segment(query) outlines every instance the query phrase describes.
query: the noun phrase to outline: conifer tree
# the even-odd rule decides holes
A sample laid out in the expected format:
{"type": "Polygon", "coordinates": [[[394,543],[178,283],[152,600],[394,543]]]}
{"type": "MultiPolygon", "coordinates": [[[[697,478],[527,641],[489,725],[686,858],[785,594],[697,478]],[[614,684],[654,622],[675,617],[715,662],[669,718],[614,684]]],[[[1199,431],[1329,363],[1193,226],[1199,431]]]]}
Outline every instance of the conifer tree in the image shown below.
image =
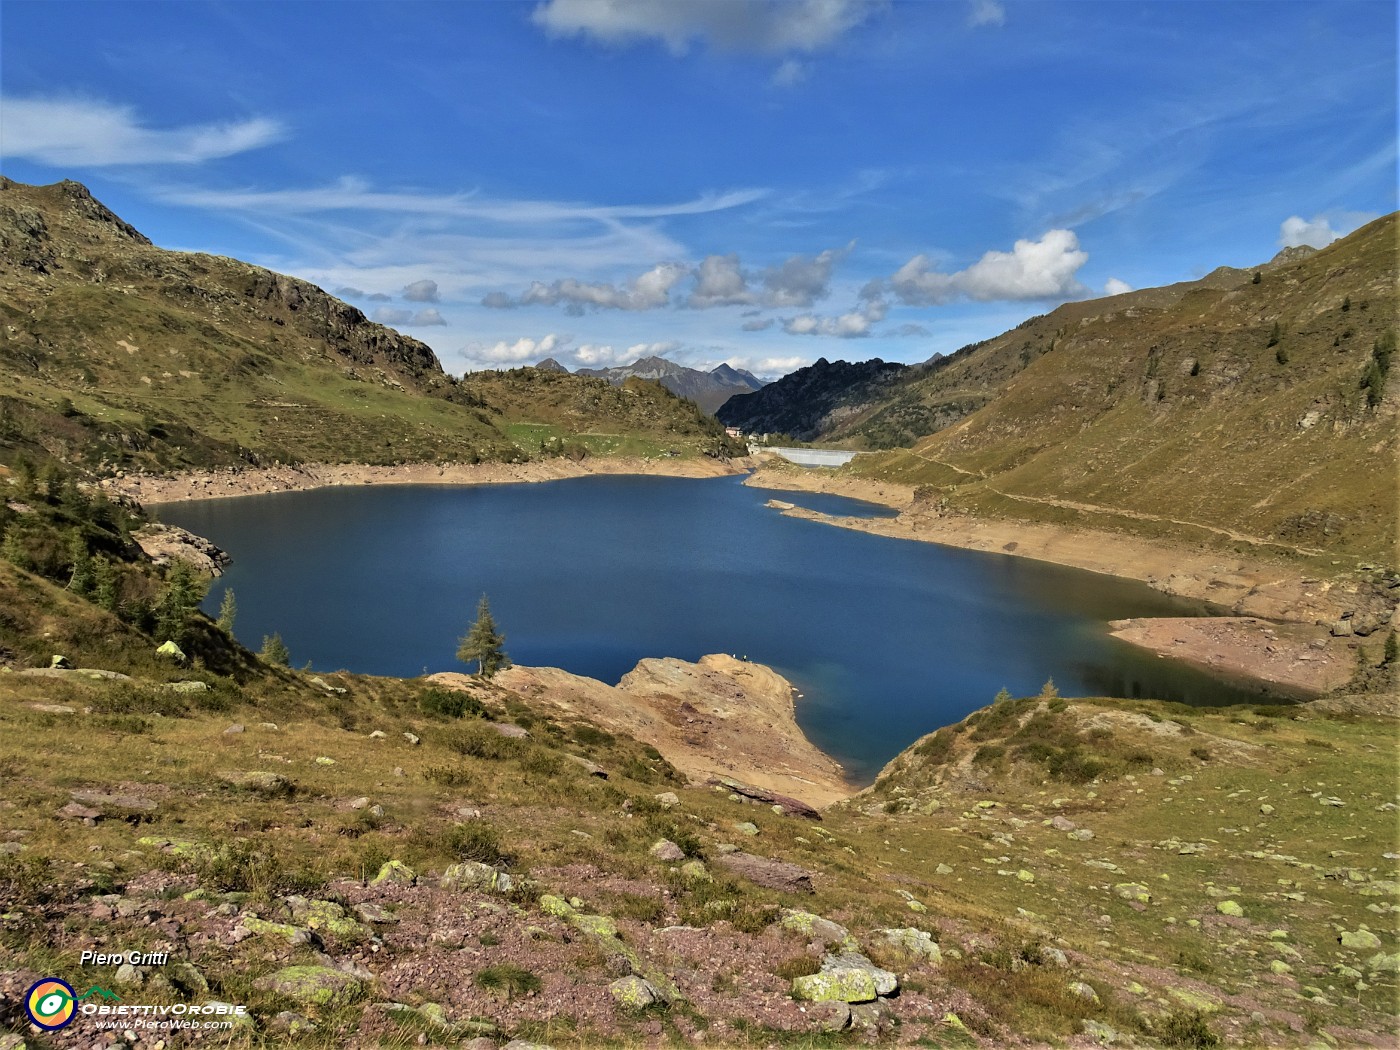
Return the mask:
{"type": "Polygon", "coordinates": [[[479,675],[489,679],[499,670],[510,667],[512,662],[503,649],[504,635],[499,631],[490,611],[488,597],[483,593],[477,608],[477,617],[468,634],[462,639],[457,652],[457,658],[464,663],[477,662],[479,675]]]}
{"type": "Polygon", "coordinates": [[[233,588],[225,589],[221,601],[216,625],[228,635],[232,636],[237,612],[237,603],[233,588]]]}
{"type": "Polygon", "coordinates": [[[274,632],[271,636],[264,636],[262,647],[258,655],[263,662],[274,665],[285,667],[290,665],[290,652],[278,633],[274,632]]]}

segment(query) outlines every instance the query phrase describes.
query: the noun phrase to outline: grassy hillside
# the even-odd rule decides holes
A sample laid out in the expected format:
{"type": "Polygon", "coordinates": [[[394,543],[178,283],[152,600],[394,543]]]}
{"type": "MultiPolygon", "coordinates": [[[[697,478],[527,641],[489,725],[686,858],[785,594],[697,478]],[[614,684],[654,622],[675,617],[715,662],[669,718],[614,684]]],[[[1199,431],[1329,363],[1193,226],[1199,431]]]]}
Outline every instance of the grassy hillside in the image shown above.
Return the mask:
{"type": "Polygon", "coordinates": [[[864,421],[866,427],[903,412],[943,413],[944,427],[908,449],[862,460],[860,469],[881,478],[930,485],[951,506],[988,513],[1085,522],[1228,544],[1225,530],[1291,547],[1395,564],[1397,388],[1386,380],[1395,343],[1396,216],[1389,216],[1314,254],[1286,256],[1257,272],[1220,270],[1203,281],[1066,306],[951,359],[864,421]],[[957,417],[950,404],[981,405],[957,417]]]}
{"type": "MultiPolygon", "coordinates": [[[[528,381],[516,382],[515,395],[496,403],[500,382],[477,384],[474,393],[446,374],[428,346],[368,320],[361,312],[305,282],[230,259],[160,250],[71,181],[38,188],[0,178],[0,461],[58,459],[96,470],[170,469],[244,463],[462,461],[513,459],[524,454],[505,428],[518,422],[554,422],[554,398],[535,403],[528,381]]],[[[679,440],[687,453],[723,432],[692,425],[693,409],[668,394],[647,393],[648,414],[596,397],[588,380],[561,375],[557,383],[573,395],[569,431],[631,431],[656,441],[679,440]]]]}

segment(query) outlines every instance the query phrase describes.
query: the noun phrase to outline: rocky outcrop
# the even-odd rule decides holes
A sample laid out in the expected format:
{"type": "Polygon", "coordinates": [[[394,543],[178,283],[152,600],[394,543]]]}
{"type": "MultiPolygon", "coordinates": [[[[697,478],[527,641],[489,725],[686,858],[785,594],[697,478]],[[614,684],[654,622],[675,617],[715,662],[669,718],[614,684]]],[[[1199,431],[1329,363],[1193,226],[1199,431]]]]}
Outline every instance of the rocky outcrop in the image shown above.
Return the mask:
{"type": "MultiPolygon", "coordinates": [[[[790,683],[767,666],[713,653],[693,663],[671,658],[643,660],[614,687],[555,668],[513,667],[497,674],[492,682],[530,701],[632,736],[656,748],[672,765],[698,783],[714,780],[743,796],[809,817],[820,807],[854,793],[837,764],[808,741],[795,722],[794,691],[790,683]]],[[[469,684],[468,676],[447,672],[429,676],[435,683],[461,689],[469,684]]]]}
{"type": "Polygon", "coordinates": [[[199,572],[212,576],[221,576],[225,567],[231,562],[231,556],[207,539],[176,526],[152,523],[131,534],[138,544],[156,566],[167,565],[173,560],[180,560],[188,563],[199,572]]]}

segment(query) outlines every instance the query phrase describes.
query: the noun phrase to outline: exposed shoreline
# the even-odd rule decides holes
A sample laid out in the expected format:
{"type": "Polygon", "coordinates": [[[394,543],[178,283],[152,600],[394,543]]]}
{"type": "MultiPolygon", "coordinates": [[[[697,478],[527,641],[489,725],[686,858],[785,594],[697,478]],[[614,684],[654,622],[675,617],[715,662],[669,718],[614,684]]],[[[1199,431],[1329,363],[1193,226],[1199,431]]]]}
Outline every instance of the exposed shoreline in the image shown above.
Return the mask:
{"type": "Polygon", "coordinates": [[[187,471],[168,475],[128,474],[102,480],[104,490],[134,499],[141,503],[165,503],[347,486],[376,485],[468,485],[536,483],[586,476],[633,475],[702,478],[742,474],[745,467],[704,457],[648,459],[634,457],[590,458],[577,462],[562,457],[516,464],[492,463],[424,463],[397,465],[311,464],[292,466],[230,468],[207,471],[187,471]]]}
{"type": "MultiPolygon", "coordinates": [[[[1178,618],[1123,620],[1114,637],[1211,671],[1268,683],[1313,696],[1345,683],[1356,664],[1356,636],[1334,636],[1327,626],[1343,622],[1360,600],[1355,582],[1311,579],[1284,562],[1186,546],[1097,530],[980,518],[917,506],[909,486],[826,472],[758,468],[744,483],[758,488],[829,493],[876,503],[899,510],[897,518],[838,517],[796,507],[779,511],[788,516],[879,535],[1038,560],[1142,582],[1166,594],[1206,602],[1241,617],[1290,625],[1267,638],[1261,633],[1274,625],[1261,624],[1253,630],[1180,630],[1178,618]]],[[[1201,624],[1218,624],[1223,617],[1202,618],[1201,624]]]]}

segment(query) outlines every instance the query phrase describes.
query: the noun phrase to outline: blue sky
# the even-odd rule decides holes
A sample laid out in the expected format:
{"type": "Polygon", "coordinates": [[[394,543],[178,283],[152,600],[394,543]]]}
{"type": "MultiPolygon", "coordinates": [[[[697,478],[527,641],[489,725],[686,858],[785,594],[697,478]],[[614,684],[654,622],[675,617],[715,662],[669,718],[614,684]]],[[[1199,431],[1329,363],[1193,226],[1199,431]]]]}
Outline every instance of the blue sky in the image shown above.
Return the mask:
{"type": "Polygon", "coordinates": [[[1219,266],[1262,263],[1288,243],[1322,244],[1396,207],[1396,5],[1391,2],[1264,3],[783,0],[551,0],[514,3],[59,3],[5,0],[0,25],[0,171],[25,183],[77,179],[161,246],[231,255],[309,279],[433,346],[449,370],[520,365],[552,354],[570,366],[614,364],[654,351],[701,368],[725,361],[771,376],[823,357],[917,361],[996,334],[1065,300],[1190,279],[1219,266]]]}

